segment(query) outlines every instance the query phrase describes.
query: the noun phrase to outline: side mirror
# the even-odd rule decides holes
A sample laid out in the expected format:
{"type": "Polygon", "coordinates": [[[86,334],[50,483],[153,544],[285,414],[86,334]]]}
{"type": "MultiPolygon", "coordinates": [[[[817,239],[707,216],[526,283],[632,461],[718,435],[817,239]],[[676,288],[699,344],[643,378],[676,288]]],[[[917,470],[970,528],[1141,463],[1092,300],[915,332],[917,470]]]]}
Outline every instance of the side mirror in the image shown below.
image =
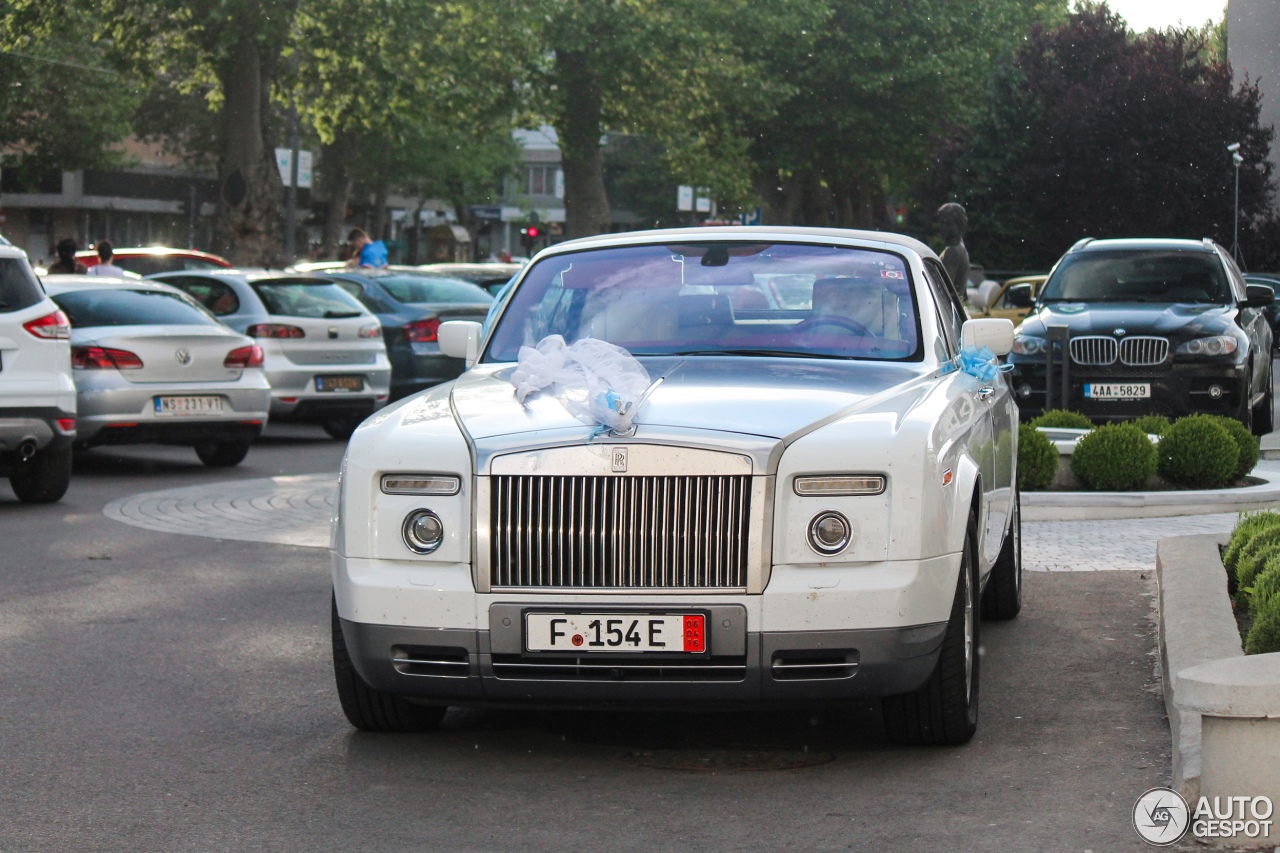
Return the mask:
{"type": "Polygon", "coordinates": [[[482,327],[480,323],[472,321],[446,321],[438,327],[438,340],[440,349],[446,356],[465,359],[466,367],[471,367],[477,359],[482,327]]]}
{"type": "Polygon", "coordinates": [[[1031,308],[1034,303],[1034,297],[1032,285],[1028,284],[1020,284],[1011,286],[1006,289],[1004,295],[1004,300],[1007,305],[1012,308],[1031,308]]]}
{"type": "Polygon", "coordinates": [[[1272,287],[1264,284],[1246,284],[1246,305],[1249,307],[1260,308],[1272,305],[1275,301],[1275,292],[1272,287]]]}
{"type": "Polygon", "coordinates": [[[1011,320],[1000,318],[978,319],[966,321],[962,326],[961,343],[963,347],[972,346],[978,348],[987,347],[997,356],[1005,356],[1012,350],[1014,336],[1014,325],[1011,320]]]}

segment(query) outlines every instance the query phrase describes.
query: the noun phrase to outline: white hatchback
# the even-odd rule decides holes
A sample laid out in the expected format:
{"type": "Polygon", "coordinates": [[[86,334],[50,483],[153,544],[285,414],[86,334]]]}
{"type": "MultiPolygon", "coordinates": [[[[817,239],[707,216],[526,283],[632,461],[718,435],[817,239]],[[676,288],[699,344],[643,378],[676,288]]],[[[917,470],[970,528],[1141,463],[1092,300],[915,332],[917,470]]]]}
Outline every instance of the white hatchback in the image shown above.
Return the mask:
{"type": "Polygon", "coordinates": [[[68,319],[46,295],[21,249],[0,245],[0,473],[7,474],[16,497],[25,502],[41,503],[58,501],[67,490],[71,476],[71,446],[76,434],[76,395],[71,373],[68,319]]]}

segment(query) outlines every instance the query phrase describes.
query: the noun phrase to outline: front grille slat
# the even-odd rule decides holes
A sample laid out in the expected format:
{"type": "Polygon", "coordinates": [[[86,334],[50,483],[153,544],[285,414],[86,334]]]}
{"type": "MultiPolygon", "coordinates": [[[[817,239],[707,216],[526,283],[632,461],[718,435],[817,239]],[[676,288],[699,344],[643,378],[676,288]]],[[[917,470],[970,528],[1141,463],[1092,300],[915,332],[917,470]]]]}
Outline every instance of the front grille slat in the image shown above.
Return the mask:
{"type": "Polygon", "coordinates": [[[1101,366],[1113,364],[1116,360],[1117,354],[1117,343],[1115,338],[1103,336],[1079,336],[1070,339],[1070,352],[1072,361],[1080,365],[1101,366]]]}
{"type": "Polygon", "coordinates": [[[1124,364],[1130,366],[1151,366],[1163,363],[1167,357],[1170,343],[1166,337],[1136,336],[1121,340],[1119,347],[1119,360],[1124,364]]]}
{"type": "Polygon", "coordinates": [[[750,476],[577,476],[501,475],[491,484],[491,585],[499,588],[634,589],[745,589],[750,476]]]}

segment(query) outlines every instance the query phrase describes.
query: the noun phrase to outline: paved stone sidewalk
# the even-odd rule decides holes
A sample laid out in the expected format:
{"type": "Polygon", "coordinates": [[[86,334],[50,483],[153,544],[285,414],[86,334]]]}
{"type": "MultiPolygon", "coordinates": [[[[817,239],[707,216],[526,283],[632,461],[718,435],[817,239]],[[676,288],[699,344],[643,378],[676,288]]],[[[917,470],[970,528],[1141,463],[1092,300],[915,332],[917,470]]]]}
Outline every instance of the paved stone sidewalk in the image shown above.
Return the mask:
{"type": "MultiPolygon", "coordinates": [[[[104,514],[118,521],[155,531],[233,540],[327,548],[328,528],[336,485],[336,475],[318,474],[237,481],[143,493],[115,501],[104,507],[104,514]]],[[[1156,540],[1167,536],[1228,531],[1235,525],[1236,513],[1137,519],[1023,522],[1023,566],[1030,571],[1151,570],[1154,566],[1156,540]]]]}

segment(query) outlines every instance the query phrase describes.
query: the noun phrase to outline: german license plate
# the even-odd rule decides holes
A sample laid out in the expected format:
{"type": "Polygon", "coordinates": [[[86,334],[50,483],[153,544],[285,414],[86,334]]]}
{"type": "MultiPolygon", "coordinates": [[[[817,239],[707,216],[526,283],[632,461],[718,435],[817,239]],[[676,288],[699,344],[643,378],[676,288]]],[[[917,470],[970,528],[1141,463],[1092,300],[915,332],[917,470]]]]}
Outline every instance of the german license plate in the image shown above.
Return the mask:
{"type": "Polygon", "coordinates": [[[359,376],[328,375],[315,377],[316,390],[320,392],[359,392],[364,390],[363,377],[359,376]]]}
{"type": "Polygon", "coordinates": [[[220,414],[224,411],[222,398],[215,396],[165,396],[154,398],[154,410],[156,415],[191,415],[220,414]]]}
{"type": "Polygon", "coordinates": [[[1150,383],[1084,383],[1084,396],[1089,399],[1102,400],[1125,400],[1151,398],[1150,383]]]}
{"type": "Polygon", "coordinates": [[[705,614],[624,614],[616,613],[593,614],[527,613],[525,647],[527,651],[600,652],[660,652],[701,653],[706,651],[705,614]]]}

